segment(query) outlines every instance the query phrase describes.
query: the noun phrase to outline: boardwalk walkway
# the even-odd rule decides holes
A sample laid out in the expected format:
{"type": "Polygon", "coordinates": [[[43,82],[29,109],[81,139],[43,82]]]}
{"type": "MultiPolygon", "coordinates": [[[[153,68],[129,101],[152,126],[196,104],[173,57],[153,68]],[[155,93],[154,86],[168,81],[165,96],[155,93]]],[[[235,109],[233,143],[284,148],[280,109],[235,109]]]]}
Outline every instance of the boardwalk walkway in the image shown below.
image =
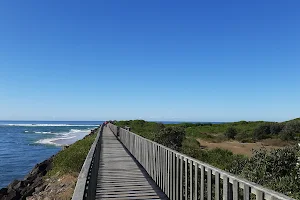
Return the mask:
{"type": "Polygon", "coordinates": [[[151,178],[143,168],[131,155],[116,138],[109,128],[105,127],[103,131],[102,140],[100,160],[100,165],[98,175],[96,194],[96,199],[112,199],[116,200],[125,199],[136,199],[140,200],[147,199],[168,199],[166,196],[151,178]]]}

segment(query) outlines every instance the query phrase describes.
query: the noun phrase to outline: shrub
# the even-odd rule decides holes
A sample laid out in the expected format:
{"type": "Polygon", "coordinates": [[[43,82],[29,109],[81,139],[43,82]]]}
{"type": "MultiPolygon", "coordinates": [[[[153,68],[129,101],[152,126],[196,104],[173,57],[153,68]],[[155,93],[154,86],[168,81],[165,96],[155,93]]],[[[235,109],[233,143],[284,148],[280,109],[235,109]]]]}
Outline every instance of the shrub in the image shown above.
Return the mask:
{"type": "Polygon", "coordinates": [[[284,127],[284,125],[280,123],[273,123],[271,124],[270,125],[270,134],[274,135],[278,135],[282,130],[284,127]]]}
{"type": "Polygon", "coordinates": [[[291,122],[287,122],[280,134],[280,138],[284,140],[294,140],[297,133],[300,133],[300,121],[289,121],[291,122]]]}
{"type": "Polygon", "coordinates": [[[161,123],[157,123],[155,128],[156,130],[154,131],[158,132],[166,127],[165,126],[165,125],[161,123]]]}
{"type": "Polygon", "coordinates": [[[251,135],[244,131],[239,133],[235,136],[235,139],[243,143],[246,142],[252,142],[252,140],[251,135]]]}
{"type": "Polygon", "coordinates": [[[192,157],[194,158],[198,158],[202,157],[202,154],[200,144],[196,139],[192,138],[187,138],[183,141],[182,145],[181,150],[182,153],[192,157]]]}
{"type": "Polygon", "coordinates": [[[258,140],[262,139],[266,139],[266,138],[270,137],[271,132],[270,129],[270,124],[265,123],[260,125],[255,129],[254,128],[253,137],[258,140]]]}
{"type": "Polygon", "coordinates": [[[244,162],[246,159],[246,157],[242,155],[237,155],[228,150],[217,148],[216,149],[208,150],[207,151],[207,162],[212,165],[224,170],[228,171],[234,167],[232,166],[236,164],[235,161],[238,161],[238,163],[244,163],[244,162]]]}
{"type": "Polygon", "coordinates": [[[156,135],[157,136],[153,139],[157,142],[161,144],[170,148],[178,151],[181,148],[182,144],[183,139],[184,141],[185,135],[185,131],[183,128],[179,127],[166,127],[168,128],[164,128],[156,135]]]}
{"type": "MultiPolygon", "coordinates": [[[[294,147],[289,147],[282,149],[275,149],[268,153],[267,149],[262,149],[254,152],[254,156],[248,159],[244,167],[240,173],[241,176],[249,180],[259,184],[264,185],[270,188],[283,193],[287,195],[295,195],[299,194],[300,188],[300,177],[298,161],[299,152],[300,148],[296,146],[294,147]]],[[[300,196],[296,196],[299,198],[300,196]]]]}
{"type": "Polygon", "coordinates": [[[237,134],[237,132],[236,128],[232,127],[228,127],[225,133],[223,134],[229,139],[234,139],[237,134]]]}

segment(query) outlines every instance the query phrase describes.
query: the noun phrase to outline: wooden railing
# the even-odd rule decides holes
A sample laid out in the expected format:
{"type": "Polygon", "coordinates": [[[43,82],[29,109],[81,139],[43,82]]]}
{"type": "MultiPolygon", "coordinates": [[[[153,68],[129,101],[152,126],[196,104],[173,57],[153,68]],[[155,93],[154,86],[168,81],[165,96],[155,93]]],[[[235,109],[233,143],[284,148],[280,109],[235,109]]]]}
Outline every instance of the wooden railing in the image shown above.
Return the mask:
{"type": "Polygon", "coordinates": [[[100,156],[102,132],[103,132],[103,124],[102,126],[98,128],[97,135],[95,140],[91,147],[84,163],[80,172],[73,195],[72,200],[90,200],[95,199],[96,190],[97,182],[97,178],[99,166],[100,156]]]}
{"type": "Polygon", "coordinates": [[[168,197],[173,200],[197,200],[212,199],[216,200],[223,199],[235,200],[242,199],[248,200],[252,199],[263,200],[277,200],[293,199],[277,192],[265,188],[259,185],[241,178],[205,163],[178,152],[140,136],[127,130],[118,127],[112,124],[108,124],[110,128],[128,150],[145,169],[155,182],[168,197]]]}

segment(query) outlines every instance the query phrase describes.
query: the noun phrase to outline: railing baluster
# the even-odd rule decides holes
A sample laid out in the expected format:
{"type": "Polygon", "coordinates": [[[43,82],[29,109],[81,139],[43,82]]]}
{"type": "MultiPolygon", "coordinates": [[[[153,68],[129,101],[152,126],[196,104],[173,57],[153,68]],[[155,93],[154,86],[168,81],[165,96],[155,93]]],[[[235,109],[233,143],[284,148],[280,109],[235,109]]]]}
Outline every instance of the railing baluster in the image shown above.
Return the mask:
{"type": "Polygon", "coordinates": [[[204,196],[205,186],[205,170],[204,166],[201,166],[201,192],[200,190],[201,196],[201,200],[204,200],[204,196]]]}
{"type": "Polygon", "coordinates": [[[238,199],[238,193],[239,189],[238,186],[238,182],[235,180],[233,180],[233,199],[238,199]]]}
{"type": "Polygon", "coordinates": [[[180,156],[180,200],[183,200],[183,158],[184,157],[180,156]]]}
{"type": "Polygon", "coordinates": [[[215,200],[219,200],[220,198],[220,176],[219,172],[215,172],[215,200]]]}
{"type": "Polygon", "coordinates": [[[248,185],[244,184],[243,194],[244,198],[244,200],[250,200],[250,187],[248,185]]]}
{"type": "Polygon", "coordinates": [[[161,157],[160,150],[160,146],[158,146],[157,149],[158,163],[157,162],[158,172],[158,185],[161,189],[161,157]]]}
{"type": "Polygon", "coordinates": [[[180,183],[179,174],[179,160],[180,162],[179,157],[179,156],[180,155],[176,154],[176,185],[177,183],[176,192],[176,200],[179,200],[179,187],[180,183]]]}
{"type": "Polygon", "coordinates": [[[223,200],[227,200],[228,198],[228,187],[229,181],[228,177],[224,175],[223,178],[223,200]]]}
{"type": "Polygon", "coordinates": [[[172,154],[174,153],[170,152],[169,151],[170,160],[169,158],[170,166],[169,164],[170,170],[170,177],[169,175],[170,179],[170,183],[169,185],[170,187],[169,194],[171,200],[173,196],[173,186],[172,188],[173,180],[173,175],[172,177],[173,173],[173,167],[172,162],[173,158],[172,160],[173,157],[172,154]]]}
{"type": "Polygon", "coordinates": [[[256,190],[256,200],[263,200],[263,192],[259,190],[256,190]]]}
{"type": "Polygon", "coordinates": [[[190,160],[190,177],[189,175],[190,183],[190,200],[193,200],[193,172],[192,174],[193,170],[193,162],[194,161],[190,160]]]}
{"type": "Polygon", "coordinates": [[[188,198],[188,169],[187,171],[188,164],[188,160],[186,157],[185,162],[185,200],[189,199],[188,198]]]}
{"type": "Polygon", "coordinates": [[[171,200],[172,198],[172,152],[169,151],[169,196],[171,200]]]}
{"type": "Polygon", "coordinates": [[[175,165],[176,159],[176,155],[177,154],[173,153],[173,199],[177,198],[176,197],[176,163],[175,165]]]}
{"type": "Polygon", "coordinates": [[[168,153],[166,149],[165,150],[165,193],[168,194],[168,154],[166,153],[168,153]]]}
{"type": "Polygon", "coordinates": [[[212,170],[210,169],[208,169],[207,174],[207,189],[208,195],[207,193],[208,197],[207,199],[210,200],[212,199],[212,170]]]}
{"type": "Polygon", "coordinates": [[[198,200],[198,163],[195,163],[195,169],[194,167],[195,171],[195,181],[194,179],[195,186],[194,191],[195,189],[194,194],[194,200],[198,200]]]}

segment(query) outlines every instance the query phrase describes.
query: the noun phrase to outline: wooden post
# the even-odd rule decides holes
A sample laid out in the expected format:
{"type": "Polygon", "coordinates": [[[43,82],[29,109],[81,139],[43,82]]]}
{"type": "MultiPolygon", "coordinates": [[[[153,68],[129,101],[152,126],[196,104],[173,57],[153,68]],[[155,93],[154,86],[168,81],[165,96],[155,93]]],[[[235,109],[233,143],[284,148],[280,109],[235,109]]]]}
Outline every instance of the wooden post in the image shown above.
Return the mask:
{"type": "Polygon", "coordinates": [[[119,137],[120,133],[120,127],[117,127],[117,137],[119,137]]]}

